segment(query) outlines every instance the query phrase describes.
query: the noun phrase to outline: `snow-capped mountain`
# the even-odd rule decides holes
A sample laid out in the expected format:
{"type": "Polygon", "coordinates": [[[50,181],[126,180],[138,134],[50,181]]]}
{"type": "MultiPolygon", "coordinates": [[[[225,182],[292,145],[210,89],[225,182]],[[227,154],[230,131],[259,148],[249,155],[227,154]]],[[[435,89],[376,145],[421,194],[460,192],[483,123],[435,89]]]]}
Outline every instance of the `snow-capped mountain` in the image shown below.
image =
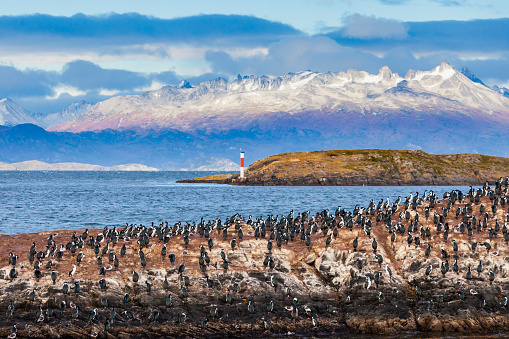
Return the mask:
{"type": "Polygon", "coordinates": [[[120,96],[98,103],[76,120],[52,127],[49,130],[76,132],[90,130],[115,129],[174,129],[187,132],[199,130],[216,131],[235,129],[244,129],[262,124],[277,122],[283,119],[287,122],[308,119],[312,115],[328,116],[331,121],[346,114],[364,117],[389,114],[395,118],[401,113],[412,112],[415,116],[432,114],[442,116],[458,115],[471,117],[507,120],[509,109],[509,99],[478,82],[472,81],[472,75],[466,76],[445,61],[430,71],[409,71],[403,78],[385,66],[375,75],[362,71],[316,73],[308,71],[276,77],[260,76],[245,76],[229,82],[222,78],[201,83],[195,88],[184,82],[178,86],[166,86],[158,90],[147,92],[141,95],[120,96]]]}
{"type": "Polygon", "coordinates": [[[38,113],[32,113],[26,110],[21,106],[9,98],[0,99],[0,125],[9,126],[15,126],[21,124],[29,123],[37,125],[44,128],[55,125],[64,123],[68,121],[77,119],[80,115],[89,110],[92,106],[90,102],[83,101],[69,105],[59,112],[51,113],[46,115],[38,113]]]}
{"type": "Polygon", "coordinates": [[[92,107],[91,103],[84,101],[79,101],[81,102],[73,103],[60,111],[55,113],[51,113],[46,115],[39,114],[35,116],[38,125],[45,128],[55,125],[64,123],[68,121],[77,119],[79,116],[87,111],[92,107]]]}
{"type": "Polygon", "coordinates": [[[36,122],[29,112],[15,102],[8,98],[0,99],[0,125],[9,126],[13,126],[21,124],[30,123],[35,124],[36,122]]]}

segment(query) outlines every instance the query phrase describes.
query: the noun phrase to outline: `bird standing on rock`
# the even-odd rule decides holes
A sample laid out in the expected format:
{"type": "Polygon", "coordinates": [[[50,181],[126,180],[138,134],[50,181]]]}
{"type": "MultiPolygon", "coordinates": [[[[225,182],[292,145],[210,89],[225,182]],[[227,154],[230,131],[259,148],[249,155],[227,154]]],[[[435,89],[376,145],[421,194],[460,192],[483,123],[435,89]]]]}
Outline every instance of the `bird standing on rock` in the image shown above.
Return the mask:
{"type": "Polygon", "coordinates": [[[251,315],[253,315],[255,311],[254,306],[251,300],[249,300],[248,306],[248,310],[251,315]]]}
{"type": "Polygon", "coordinates": [[[69,276],[73,278],[74,280],[74,275],[76,272],[76,264],[73,264],[73,268],[69,271],[69,276]]]}

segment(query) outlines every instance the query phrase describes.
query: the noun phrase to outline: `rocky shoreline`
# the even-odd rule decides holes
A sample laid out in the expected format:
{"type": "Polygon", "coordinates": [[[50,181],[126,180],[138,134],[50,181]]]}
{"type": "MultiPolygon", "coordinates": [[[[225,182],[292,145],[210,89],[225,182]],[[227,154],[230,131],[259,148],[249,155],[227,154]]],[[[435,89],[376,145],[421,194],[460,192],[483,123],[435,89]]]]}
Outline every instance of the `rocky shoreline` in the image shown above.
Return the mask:
{"type": "Polygon", "coordinates": [[[287,216],[253,219],[236,215],[221,223],[204,221],[194,224],[128,225],[114,229],[65,231],[0,236],[0,308],[4,315],[0,321],[0,336],[9,336],[14,323],[17,327],[17,336],[29,338],[83,338],[93,336],[104,338],[181,337],[228,337],[285,335],[289,333],[315,336],[354,333],[368,334],[429,333],[496,333],[509,331],[509,314],[506,308],[509,289],[509,234],[505,224],[509,214],[507,182],[500,180],[497,185],[468,193],[455,191],[444,199],[431,195],[403,198],[400,203],[381,201],[353,211],[291,213],[287,216]],[[68,248],[58,256],[60,245],[68,248]]]}

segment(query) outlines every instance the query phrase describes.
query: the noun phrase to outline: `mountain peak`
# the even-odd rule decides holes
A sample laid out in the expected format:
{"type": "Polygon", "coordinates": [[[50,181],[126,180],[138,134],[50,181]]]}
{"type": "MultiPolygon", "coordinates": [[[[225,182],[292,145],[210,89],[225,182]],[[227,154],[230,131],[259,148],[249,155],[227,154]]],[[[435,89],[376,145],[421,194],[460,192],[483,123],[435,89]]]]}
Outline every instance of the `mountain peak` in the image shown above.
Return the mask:
{"type": "Polygon", "coordinates": [[[194,87],[186,80],[184,80],[178,84],[177,87],[177,88],[181,89],[182,88],[187,88],[189,89],[194,87]]]}
{"type": "Polygon", "coordinates": [[[10,126],[14,126],[20,124],[28,123],[32,124],[36,123],[30,113],[25,110],[19,105],[15,102],[8,98],[0,99],[0,125],[10,126]]]}
{"type": "Polygon", "coordinates": [[[379,74],[378,72],[379,77],[383,80],[390,80],[393,75],[393,74],[390,68],[386,65],[379,69],[379,74]]]}
{"type": "Polygon", "coordinates": [[[443,60],[439,66],[439,68],[443,70],[450,69],[454,69],[454,68],[448,61],[444,60],[443,60]]]}
{"type": "Polygon", "coordinates": [[[11,99],[6,97],[6,98],[1,99],[0,102],[1,103],[7,103],[14,104],[12,103],[17,104],[11,99]]]}
{"type": "Polygon", "coordinates": [[[476,83],[482,84],[482,85],[486,86],[482,81],[482,80],[476,77],[475,74],[466,67],[463,67],[460,72],[465,76],[472,81],[476,83]]]}

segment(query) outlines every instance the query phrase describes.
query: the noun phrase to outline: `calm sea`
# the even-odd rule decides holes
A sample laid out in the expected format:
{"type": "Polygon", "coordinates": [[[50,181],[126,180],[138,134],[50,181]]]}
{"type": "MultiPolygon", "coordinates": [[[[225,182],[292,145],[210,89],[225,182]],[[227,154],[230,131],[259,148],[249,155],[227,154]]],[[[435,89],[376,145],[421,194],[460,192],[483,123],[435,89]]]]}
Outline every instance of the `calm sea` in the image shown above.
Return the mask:
{"type": "Polygon", "coordinates": [[[286,215],[293,209],[296,213],[307,210],[314,212],[329,209],[332,213],[339,205],[352,210],[356,204],[367,206],[371,198],[377,202],[382,198],[389,197],[392,202],[400,195],[403,197],[417,191],[420,195],[426,190],[434,190],[441,197],[446,190],[459,189],[466,191],[469,187],[410,186],[378,187],[245,187],[208,184],[176,184],[177,180],[205,175],[213,172],[47,172],[43,171],[25,172],[11,171],[13,172],[0,172],[0,234],[13,234],[64,229],[87,228],[101,228],[105,226],[123,226],[126,222],[148,225],[166,220],[171,224],[178,222],[199,222],[202,217],[207,220],[217,218],[225,219],[237,213],[247,216],[286,215]]]}

